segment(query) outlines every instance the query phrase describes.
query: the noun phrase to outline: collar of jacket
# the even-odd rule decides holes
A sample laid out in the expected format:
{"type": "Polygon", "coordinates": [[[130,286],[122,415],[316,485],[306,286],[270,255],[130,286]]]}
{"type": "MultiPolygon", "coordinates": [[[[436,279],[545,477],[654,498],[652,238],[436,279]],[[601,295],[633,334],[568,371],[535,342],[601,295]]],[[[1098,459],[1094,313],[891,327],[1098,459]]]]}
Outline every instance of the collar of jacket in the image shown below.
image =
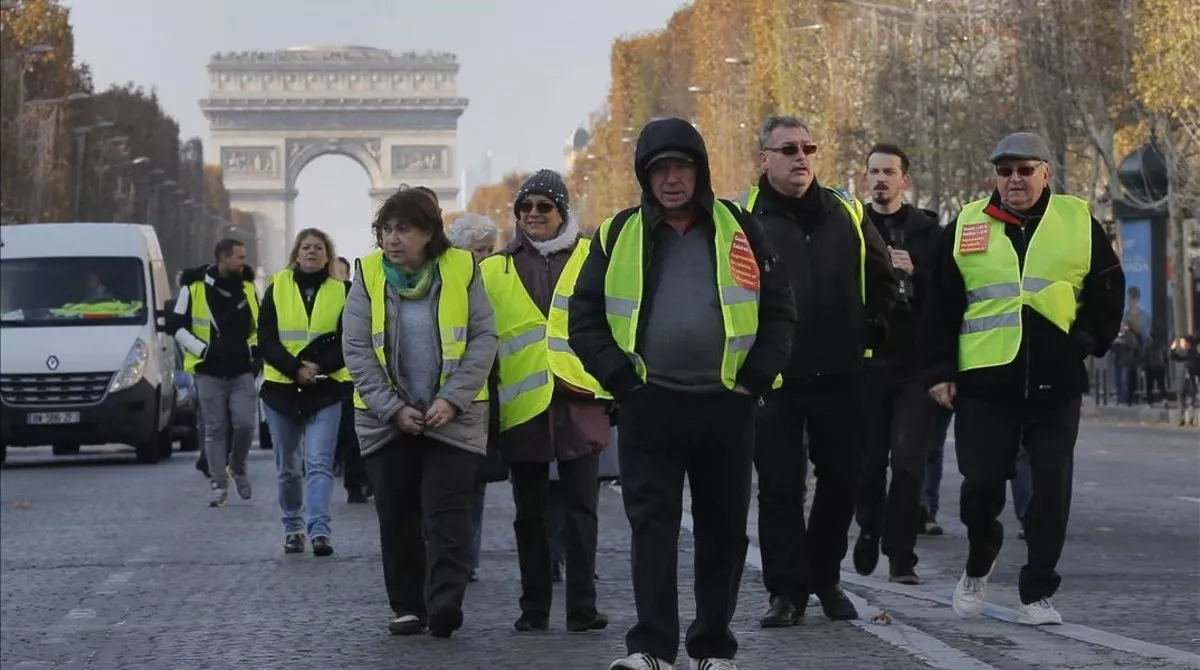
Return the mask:
{"type": "Polygon", "coordinates": [[[819,213],[823,215],[832,210],[834,206],[841,207],[840,203],[830,200],[836,198],[824,188],[815,177],[804,194],[798,198],[791,198],[782,194],[771,185],[765,174],[762,174],[758,182],[760,194],[755,206],[756,212],[768,212],[772,213],[790,215],[791,211],[787,200],[803,200],[809,198],[814,198],[818,204],[819,213]]]}
{"type": "Polygon", "coordinates": [[[1044,214],[1052,194],[1050,188],[1046,187],[1038,200],[1030,209],[1023,212],[1017,212],[1002,204],[1000,195],[998,190],[994,190],[984,210],[986,215],[1013,225],[1023,225],[1028,222],[1040,219],[1044,214]]]}

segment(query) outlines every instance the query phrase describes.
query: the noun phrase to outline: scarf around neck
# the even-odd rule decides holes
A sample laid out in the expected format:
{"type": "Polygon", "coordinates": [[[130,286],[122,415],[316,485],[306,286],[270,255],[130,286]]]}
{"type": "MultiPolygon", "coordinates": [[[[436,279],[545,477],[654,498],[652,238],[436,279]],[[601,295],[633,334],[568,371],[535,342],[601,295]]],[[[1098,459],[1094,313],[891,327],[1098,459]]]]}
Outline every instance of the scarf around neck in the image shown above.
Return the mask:
{"type": "Polygon", "coordinates": [[[432,281],[432,262],[428,261],[418,270],[411,273],[391,263],[388,259],[384,257],[384,272],[388,285],[395,289],[402,299],[422,299],[428,294],[432,281]]]}
{"type": "Polygon", "coordinates": [[[537,241],[525,235],[526,239],[539,254],[545,257],[557,252],[566,250],[572,247],[578,239],[580,232],[578,221],[576,217],[570,215],[555,237],[544,241],[537,241]]]}

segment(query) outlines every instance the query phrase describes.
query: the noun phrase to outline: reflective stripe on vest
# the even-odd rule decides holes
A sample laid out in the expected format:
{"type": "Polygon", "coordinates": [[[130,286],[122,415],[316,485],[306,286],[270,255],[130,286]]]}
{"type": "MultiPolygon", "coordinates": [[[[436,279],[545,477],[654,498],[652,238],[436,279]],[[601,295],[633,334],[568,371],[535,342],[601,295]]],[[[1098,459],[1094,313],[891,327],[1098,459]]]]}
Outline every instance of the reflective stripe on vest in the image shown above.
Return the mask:
{"type": "MultiPolygon", "coordinates": [[[[846,210],[854,226],[859,244],[859,273],[860,295],[862,302],[866,305],[866,275],[865,271],[866,257],[866,244],[862,226],[865,219],[865,214],[861,202],[853,198],[848,198],[839,191],[835,189],[826,188],[827,191],[834,195],[846,210]]],[[[760,192],[758,185],[751,187],[741,203],[745,210],[752,213],[760,192]]],[[[864,358],[872,358],[874,352],[870,349],[865,349],[864,358]]]]}
{"type": "Polygon", "coordinates": [[[1090,267],[1092,230],[1090,210],[1086,201],[1070,196],[1052,195],[1043,216],[1027,246],[1023,271],[1016,252],[1005,231],[1010,224],[988,216],[984,211],[990,200],[978,200],[965,206],[956,221],[954,258],[964,282],[967,304],[959,336],[959,371],[1010,364],[1019,352],[1022,334],[1022,308],[1027,305],[1066,333],[1070,330],[1077,313],[1079,293],[1090,267]],[[974,253],[960,253],[963,227],[974,224],[987,224],[987,249],[974,253]]]}
{"type": "MultiPolygon", "coordinates": [[[[436,261],[440,282],[437,315],[442,361],[440,384],[444,385],[457,367],[466,351],[469,316],[469,287],[475,271],[475,262],[470,252],[452,248],[443,253],[436,261]]],[[[377,360],[385,373],[391,381],[386,349],[386,282],[383,252],[377,251],[360,258],[360,276],[371,302],[371,341],[377,360]]],[[[356,388],[353,400],[357,409],[368,409],[356,388]]],[[[473,400],[480,401],[489,399],[486,383],[473,400]]]]}
{"type": "MultiPolygon", "coordinates": [[[[294,270],[289,268],[276,274],[272,279],[272,299],[275,306],[280,343],[294,357],[311,342],[321,336],[336,331],[339,318],[345,305],[346,293],[344,283],[332,278],[327,278],[318,289],[311,316],[307,312],[299,287],[294,278],[294,270]]],[[[264,380],[277,383],[292,384],[294,380],[270,365],[264,364],[264,380]]],[[[351,381],[348,371],[344,367],[336,371],[327,373],[331,379],[341,382],[351,381]]]]}
{"type": "MultiPolygon", "coordinates": [[[[725,343],[721,367],[722,382],[727,389],[734,389],[738,372],[754,343],[758,326],[758,286],[741,286],[734,278],[731,256],[736,246],[740,255],[757,265],[744,232],[733,213],[721,201],[714,203],[712,215],[715,230],[714,239],[718,290],[725,333],[725,343]]],[[[607,249],[611,217],[602,224],[596,236],[609,259],[605,280],[605,300],[607,320],[616,343],[630,358],[640,379],[644,382],[647,374],[645,364],[636,352],[636,341],[644,284],[644,234],[642,214],[639,208],[626,220],[611,248],[607,249]]]]}
{"type": "Polygon", "coordinates": [[[594,378],[586,372],[568,343],[568,305],[580,270],[590,247],[590,240],[582,239],[576,245],[555,286],[548,317],[535,304],[507,256],[494,256],[480,262],[480,270],[494,310],[499,340],[498,346],[500,423],[502,431],[529,421],[544,412],[552,402],[554,377],[605,400],[611,398],[594,378]]]}
{"type": "MultiPolygon", "coordinates": [[[[190,330],[193,335],[207,344],[211,341],[212,322],[207,301],[206,283],[203,279],[188,285],[189,292],[191,319],[191,325],[190,330]]],[[[257,345],[257,325],[259,310],[258,298],[253,282],[243,281],[243,290],[249,305],[251,313],[251,326],[248,344],[252,347],[257,345]]],[[[185,350],[183,368],[190,373],[195,373],[196,367],[202,359],[189,351],[185,350]]]]}

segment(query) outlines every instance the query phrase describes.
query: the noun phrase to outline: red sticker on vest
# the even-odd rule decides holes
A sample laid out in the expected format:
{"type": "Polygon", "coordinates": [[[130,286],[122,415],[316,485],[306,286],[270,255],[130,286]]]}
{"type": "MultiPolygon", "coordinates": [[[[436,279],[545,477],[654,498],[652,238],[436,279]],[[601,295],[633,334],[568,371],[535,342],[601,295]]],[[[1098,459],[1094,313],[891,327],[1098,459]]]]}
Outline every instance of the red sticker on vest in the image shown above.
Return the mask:
{"type": "Polygon", "coordinates": [[[739,286],[748,290],[757,291],[760,287],[760,275],[755,256],[744,233],[739,231],[734,236],[731,246],[729,259],[732,277],[739,286]]]}
{"type": "Polygon", "coordinates": [[[958,250],[958,254],[968,254],[986,252],[989,246],[990,232],[990,226],[988,222],[982,222],[963,225],[961,232],[958,250]]]}

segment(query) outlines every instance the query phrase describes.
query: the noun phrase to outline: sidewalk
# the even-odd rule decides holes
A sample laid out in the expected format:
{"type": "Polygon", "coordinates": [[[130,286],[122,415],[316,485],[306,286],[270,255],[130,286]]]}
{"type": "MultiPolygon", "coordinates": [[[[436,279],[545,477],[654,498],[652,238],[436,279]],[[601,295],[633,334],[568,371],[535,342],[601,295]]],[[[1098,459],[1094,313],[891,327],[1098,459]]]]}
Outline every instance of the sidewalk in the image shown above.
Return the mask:
{"type": "Polygon", "coordinates": [[[1153,407],[1143,404],[1129,406],[1113,404],[1102,405],[1097,403],[1095,397],[1091,395],[1085,395],[1083,401],[1082,414],[1084,418],[1131,423],[1176,425],[1179,418],[1179,408],[1164,409],[1161,405],[1153,407]]]}

